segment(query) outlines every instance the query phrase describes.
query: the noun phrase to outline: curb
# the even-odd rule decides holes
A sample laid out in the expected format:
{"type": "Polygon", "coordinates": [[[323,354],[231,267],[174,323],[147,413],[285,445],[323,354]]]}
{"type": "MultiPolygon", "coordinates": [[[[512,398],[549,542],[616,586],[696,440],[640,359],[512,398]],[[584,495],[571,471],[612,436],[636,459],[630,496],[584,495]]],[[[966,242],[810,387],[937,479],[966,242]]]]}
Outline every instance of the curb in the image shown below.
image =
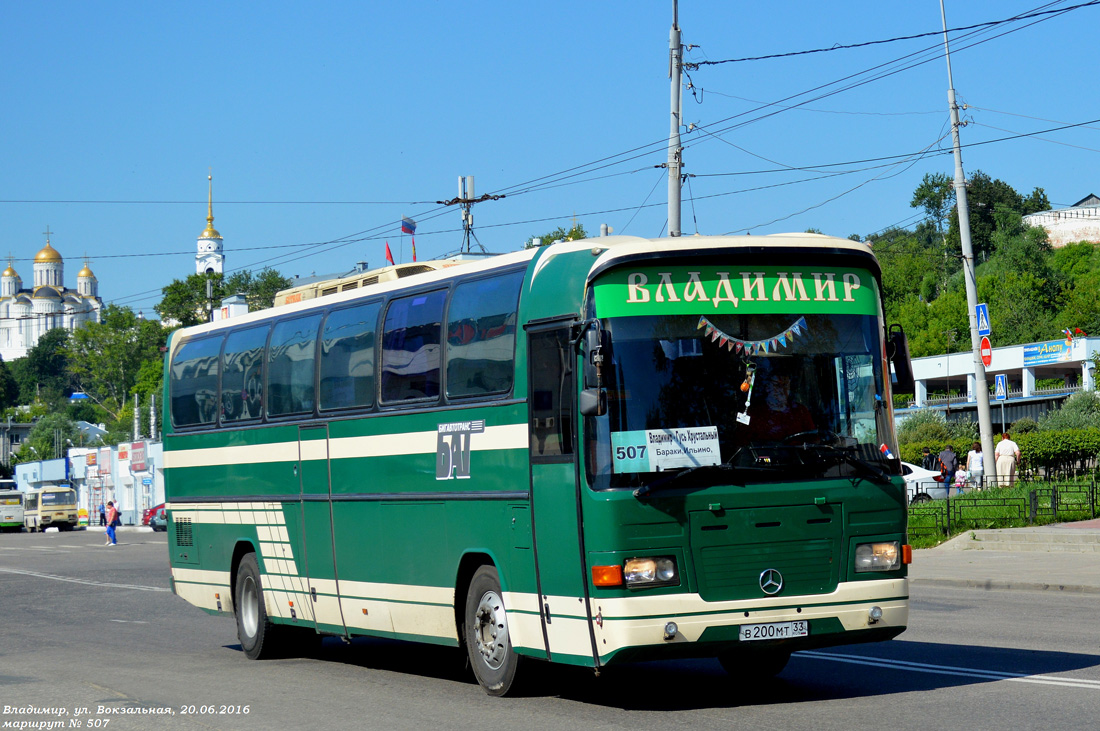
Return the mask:
{"type": "Polygon", "coordinates": [[[991,590],[1010,590],[1049,591],[1080,594],[1100,594],[1100,587],[1083,585],[1065,585],[1005,580],[981,579],[910,578],[910,583],[915,585],[950,586],[965,588],[991,590]]]}

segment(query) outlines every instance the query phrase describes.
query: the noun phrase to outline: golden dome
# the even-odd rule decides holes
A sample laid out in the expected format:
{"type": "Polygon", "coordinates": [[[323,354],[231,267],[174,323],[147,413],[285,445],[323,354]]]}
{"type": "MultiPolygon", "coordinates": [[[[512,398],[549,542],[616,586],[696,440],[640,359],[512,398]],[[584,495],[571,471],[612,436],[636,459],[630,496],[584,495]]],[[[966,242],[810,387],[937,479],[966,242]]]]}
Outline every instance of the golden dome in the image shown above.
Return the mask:
{"type": "Polygon", "coordinates": [[[200,238],[208,238],[212,239],[215,238],[219,239],[223,238],[217,230],[212,226],[212,218],[208,220],[208,224],[200,236],[200,238]]]}
{"type": "Polygon", "coordinates": [[[3,272],[0,276],[7,277],[14,277],[18,278],[19,276],[16,271],[12,267],[10,261],[8,266],[3,272]]]}
{"type": "Polygon", "coordinates": [[[85,263],[84,267],[76,274],[78,278],[86,277],[91,278],[95,278],[95,276],[86,263],[85,263]]]}
{"type": "Polygon", "coordinates": [[[46,246],[37,253],[34,260],[36,264],[41,263],[62,263],[63,260],[60,254],[50,245],[49,241],[47,241],[46,246]]]}

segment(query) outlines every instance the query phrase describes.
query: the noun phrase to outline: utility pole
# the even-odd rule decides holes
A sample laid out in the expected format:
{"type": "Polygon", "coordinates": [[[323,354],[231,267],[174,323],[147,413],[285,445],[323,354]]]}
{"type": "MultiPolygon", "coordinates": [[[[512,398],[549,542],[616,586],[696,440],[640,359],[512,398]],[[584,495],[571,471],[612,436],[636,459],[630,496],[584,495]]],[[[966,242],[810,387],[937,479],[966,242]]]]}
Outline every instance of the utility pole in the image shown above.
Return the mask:
{"type": "Polygon", "coordinates": [[[953,83],[944,2],[940,0],[941,15],[944,31],[944,42],[949,84],[948,95],[951,119],[955,167],[954,185],[956,194],[964,274],[972,348],[975,392],[983,457],[983,469],[987,481],[997,479],[993,442],[993,431],[989,399],[989,391],[985,369],[981,357],[976,308],[977,302],[975,267],[970,231],[966,186],[961,155],[959,112],[953,83]]]}
{"type": "Polygon", "coordinates": [[[670,53],[669,72],[671,80],[671,118],[668,154],[668,228],[670,237],[681,237],[681,184],[682,150],[680,136],[682,69],[682,47],[680,30],[678,26],[678,0],[673,0],[673,19],[670,35],[670,53]]]}

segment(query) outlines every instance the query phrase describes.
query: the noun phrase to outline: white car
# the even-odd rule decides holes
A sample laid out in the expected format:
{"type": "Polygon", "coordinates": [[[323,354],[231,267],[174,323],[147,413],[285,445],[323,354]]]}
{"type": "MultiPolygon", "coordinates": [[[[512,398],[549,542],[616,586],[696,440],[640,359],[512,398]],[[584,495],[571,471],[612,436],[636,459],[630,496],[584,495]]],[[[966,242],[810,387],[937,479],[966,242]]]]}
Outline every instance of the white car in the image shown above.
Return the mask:
{"type": "Polygon", "coordinates": [[[914,504],[948,498],[948,490],[943,483],[944,477],[937,471],[929,470],[907,462],[902,462],[902,471],[906,484],[909,504],[914,504]]]}

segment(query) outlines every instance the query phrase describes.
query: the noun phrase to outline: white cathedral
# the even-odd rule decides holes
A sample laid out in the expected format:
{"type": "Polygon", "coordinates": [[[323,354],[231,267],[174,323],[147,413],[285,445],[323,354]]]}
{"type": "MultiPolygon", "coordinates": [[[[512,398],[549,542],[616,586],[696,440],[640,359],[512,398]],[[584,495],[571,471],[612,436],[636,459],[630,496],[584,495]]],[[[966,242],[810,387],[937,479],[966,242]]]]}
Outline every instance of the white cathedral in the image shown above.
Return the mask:
{"type": "Polygon", "coordinates": [[[10,259],[7,267],[0,276],[0,355],[6,363],[25,356],[28,350],[36,345],[42,335],[53,328],[64,328],[71,331],[86,322],[99,322],[103,303],[98,294],[98,281],[86,262],[77,275],[76,290],[64,287],[64,261],[59,252],[52,247],[47,233],[46,245],[35,255],[33,267],[33,287],[24,290],[23,284],[10,259]]]}

